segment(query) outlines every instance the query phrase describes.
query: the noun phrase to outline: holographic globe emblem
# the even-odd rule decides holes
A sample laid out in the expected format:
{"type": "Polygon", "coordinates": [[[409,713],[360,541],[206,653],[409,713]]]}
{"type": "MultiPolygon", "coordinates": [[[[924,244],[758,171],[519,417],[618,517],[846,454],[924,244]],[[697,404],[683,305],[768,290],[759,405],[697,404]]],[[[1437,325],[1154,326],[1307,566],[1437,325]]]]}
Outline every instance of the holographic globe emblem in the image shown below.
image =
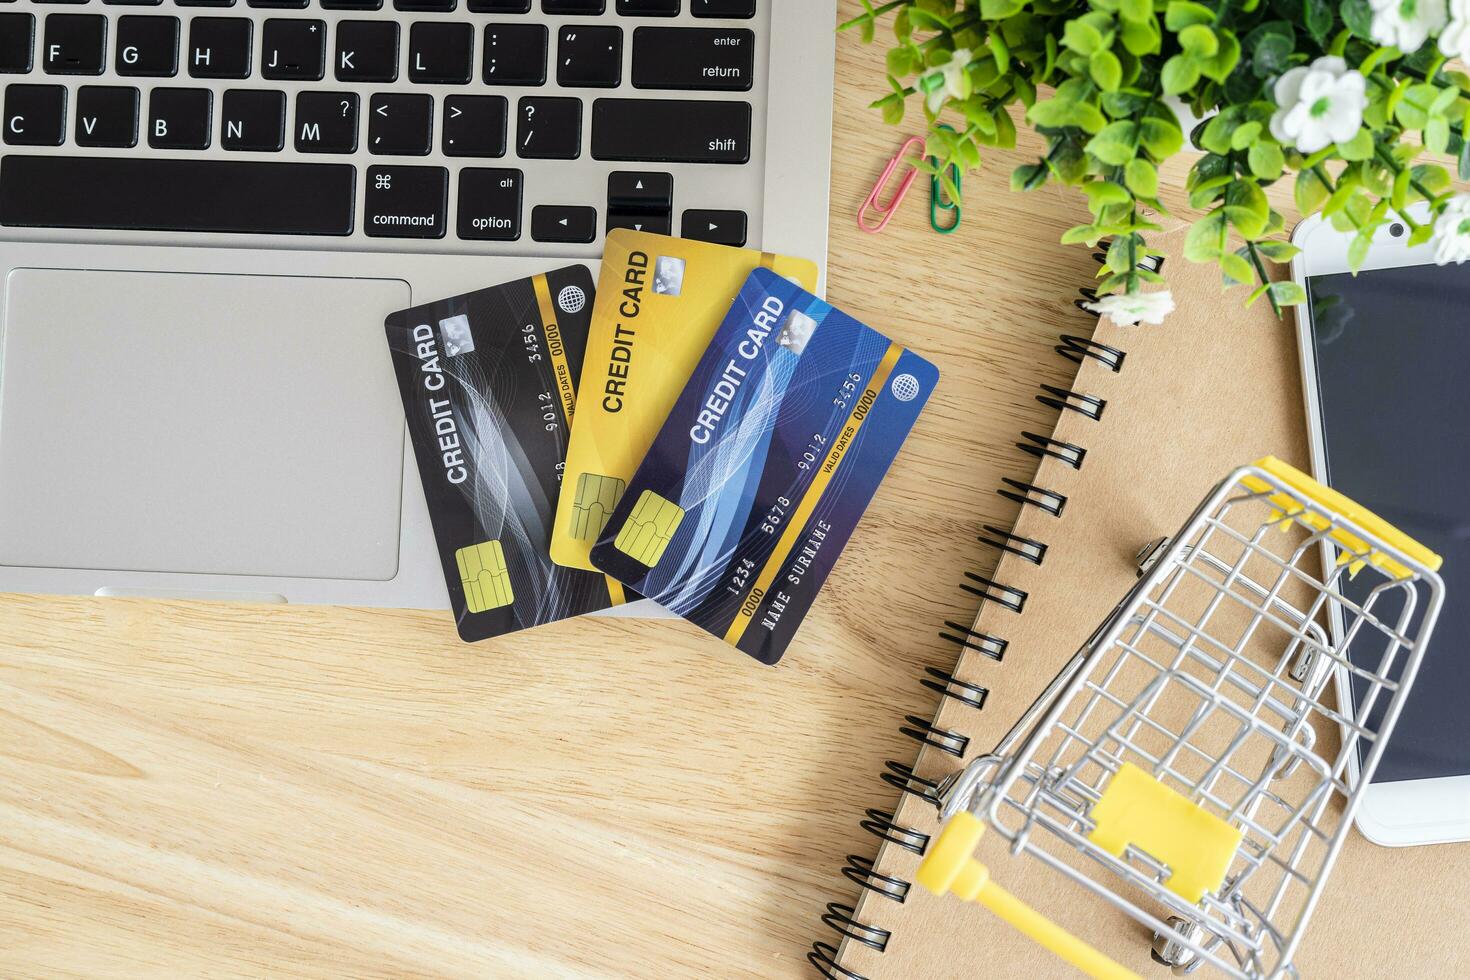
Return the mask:
{"type": "Polygon", "coordinates": [[[580,312],[586,304],[586,295],[580,287],[573,285],[564,287],[557,295],[557,305],[564,313],[573,314],[580,312]]]}
{"type": "Polygon", "coordinates": [[[920,394],[920,386],[916,377],[911,374],[905,373],[895,377],[890,387],[896,399],[902,402],[910,402],[920,394]]]}

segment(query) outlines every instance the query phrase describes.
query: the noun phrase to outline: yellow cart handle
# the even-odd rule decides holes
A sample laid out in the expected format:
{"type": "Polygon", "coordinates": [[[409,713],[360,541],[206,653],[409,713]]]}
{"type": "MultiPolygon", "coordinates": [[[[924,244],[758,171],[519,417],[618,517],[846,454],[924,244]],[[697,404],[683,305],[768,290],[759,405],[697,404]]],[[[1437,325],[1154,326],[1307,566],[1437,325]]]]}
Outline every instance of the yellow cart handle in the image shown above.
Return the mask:
{"type": "Polygon", "coordinates": [[[972,856],[985,830],[985,823],[969,811],[960,811],[947,822],[929,853],[920,864],[915,878],[936,896],[951,892],[963,900],[978,902],[1037,943],[1097,980],[1142,980],[1139,976],[1053,922],[991,880],[988,869],[972,856]]]}

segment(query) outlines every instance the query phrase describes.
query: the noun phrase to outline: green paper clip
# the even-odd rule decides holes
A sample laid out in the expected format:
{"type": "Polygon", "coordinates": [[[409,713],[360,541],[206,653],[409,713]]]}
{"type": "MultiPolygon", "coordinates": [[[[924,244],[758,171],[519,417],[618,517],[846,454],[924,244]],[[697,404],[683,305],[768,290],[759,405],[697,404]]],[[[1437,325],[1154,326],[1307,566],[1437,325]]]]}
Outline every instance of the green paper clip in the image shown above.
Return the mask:
{"type": "MultiPolygon", "coordinates": [[[[942,234],[951,234],[959,227],[962,219],[961,203],[957,200],[948,200],[940,175],[938,157],[932,155],[928,161],[935,171],[931,179],[931,226],[935,232],[942,234]],[[940,219],[941,212],[952,212],[953,220],[943,225],[940,219]]],[[[957,164],[952,162],[949,167],[949,174],[957,191],[961,188],[961,173],[957,164]]],[[[947,125],[941,124],[940,128],[953,132],[953,128],[947,125]]]]}

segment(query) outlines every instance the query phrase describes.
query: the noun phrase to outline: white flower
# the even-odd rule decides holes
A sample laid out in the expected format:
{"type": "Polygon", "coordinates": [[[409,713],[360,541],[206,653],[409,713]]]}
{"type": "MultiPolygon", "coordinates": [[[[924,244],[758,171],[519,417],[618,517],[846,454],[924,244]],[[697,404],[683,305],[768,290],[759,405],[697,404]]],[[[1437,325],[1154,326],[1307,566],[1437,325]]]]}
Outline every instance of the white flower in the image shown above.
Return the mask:
{"type": "Polygon", "coordinates": [[[967,48],[959,48],[954,51],[949,61],[929,69],[920,76],[920,90],[926,92],[926,106],[931,113],[936,114],[940,111],[947,97],[966,100],[971,94],[967,69],[973,53],[967,48]],[[932,88],[923,84],[928,78],[939,77],[943,84],[931,84],[932,88]]]}
{"type": "Polygon", "coordinates": [[[1368,0],[1373,10],[1371,35],[1379,44],[1396,46],[1403,53],[1408,54],[1418,50],[1431,34],[1436,34],[1446,25],[1446,0],[1368,0]]]}
{"type": "Polygon", "coordinates": [[[1447,57],[1458,58],[1464,61],[1470,61],[1470,0],[1449,0],[1449,21],[1439,38],[1439,48],[1447,57]]]}
{"type": "Polygon", "coordinates": [[[1322,56],[1309,65],[1292,68],[1277,79],[1273,92],[1278,108],[1270,122],[1270,132],[1280,143],[1293,145],[1304,154],[1314,153],[1334,143],[1348,141],[1356,135],[1361,125],[1363,111],[1367,104],[1365,79],[1357,70],[1349,69],[1342,57],[1322,56]]]}
{"type": "Polygon", "coordinates": [[[1459,194],[1450,200],[1435,221],[1432,242],[1434,247],[1436,264],[1445,265],[1452,261],[1459,265],[1470,258],[1470,194],[1459,194]]]}
{"type": "Polygon", "coordinates": [[[1166,289],[1149,293],[1111,294],[1099,297],[1096,301],[1083,304],[1085,308],[1102,316],[1108,317],[1118,326],[1131,326],[1141,322],[1153,325],[1160,325],[1166,316],[1176,308],[1170,291],[1166,289]]]}

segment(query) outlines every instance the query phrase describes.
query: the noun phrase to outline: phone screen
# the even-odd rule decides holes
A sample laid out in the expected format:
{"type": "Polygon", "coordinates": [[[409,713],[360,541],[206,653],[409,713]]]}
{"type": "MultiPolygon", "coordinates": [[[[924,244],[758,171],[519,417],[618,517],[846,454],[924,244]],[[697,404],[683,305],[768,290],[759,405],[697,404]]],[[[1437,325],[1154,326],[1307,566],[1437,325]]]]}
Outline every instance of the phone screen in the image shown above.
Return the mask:
{"type": "Polygon", "coordinates": [[[1444,557],[1445,602],[1426,656],[1374,779],[1375,783],[1470,774],[1470,568],[1470,269],[1429,265],[1309,277],[1307,285],[1328,478],[1330,484],[1444,557]]]}

